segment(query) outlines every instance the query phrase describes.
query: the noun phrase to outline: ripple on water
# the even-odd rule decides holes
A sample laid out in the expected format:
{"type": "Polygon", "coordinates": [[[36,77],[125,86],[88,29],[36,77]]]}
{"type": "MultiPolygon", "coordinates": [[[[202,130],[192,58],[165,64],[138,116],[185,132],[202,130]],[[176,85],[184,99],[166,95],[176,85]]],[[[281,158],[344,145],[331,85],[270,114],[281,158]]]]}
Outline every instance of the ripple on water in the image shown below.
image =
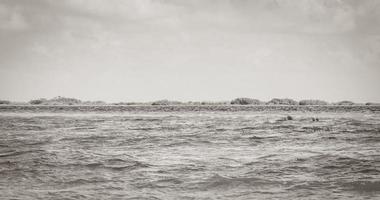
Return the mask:
{"type": "Polygon", "coordinates": [[[177,110],[173,112],[108,113],[104,111],[100,113],[66,113],[55,110],[54,114],[22,113],[15,115],[0,115],[0,199],[106,199],[200,199],[209,197],[211,199],[308,199],[335,198],[350,199],[379,198],[380,177],[379,146],[380,115],[376,112],[343,112],[337,113],[325,112],[300,112],[293,111],[251,112],[182,112],[177,110]],[[288,115],[292,116],[292,120],[284,120],[288,115]],[[312,121],[312,117],[319,117],[319,121],[312,121]]]}

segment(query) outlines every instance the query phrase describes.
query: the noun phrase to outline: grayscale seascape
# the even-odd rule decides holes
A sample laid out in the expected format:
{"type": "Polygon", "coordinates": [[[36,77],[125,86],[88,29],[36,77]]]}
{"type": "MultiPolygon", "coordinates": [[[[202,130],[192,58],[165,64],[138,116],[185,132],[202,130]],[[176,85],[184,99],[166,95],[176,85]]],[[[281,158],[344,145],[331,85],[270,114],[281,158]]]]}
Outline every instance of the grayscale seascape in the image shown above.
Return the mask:
{"type": "Polygon", "coordinates": [[[0,199],[336,199],[376,199],[380,197],[380,146],[380,106],[351,106],[346,107],[332,106],[307,107],[293,106],[244,106],[198,107],[198,111],[194,111],[194,107],[146,106],[147,110],[130,106],[119,107],[111,106],[55,106],[2,106],[0,110],[0,199]]]}
{"type": "Polygon", "coordinates": [[[306,200],[380,200],[380,0],[0,0],[0,200],[230,200],[275,199],[306,200]]]}

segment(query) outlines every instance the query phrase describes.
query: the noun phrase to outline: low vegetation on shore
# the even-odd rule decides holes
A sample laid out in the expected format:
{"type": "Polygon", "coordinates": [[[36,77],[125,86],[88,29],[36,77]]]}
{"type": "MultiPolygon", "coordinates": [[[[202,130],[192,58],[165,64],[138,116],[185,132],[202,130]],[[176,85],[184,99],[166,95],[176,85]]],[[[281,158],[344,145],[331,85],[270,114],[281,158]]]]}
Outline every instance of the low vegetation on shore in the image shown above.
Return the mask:
{"type": "Polygon", "coordinates": [[[41,98],[37,99],[33,99],[26,103],[20,102],[13,102],[6,100],[0,100],[0,105],[107,105],[130,106],[136,105],[145,106],[176,106],[180,105],[189,106],[207,106],[238,105],[288,105],[297,106],[295,105],[304,106],[324,106],[328,105],[335,106],[348,106],[357,105],[376,106],[380,106],[380,103],[370,102],[364,104],[345,100],[337,102],[330,103],[326,101],[315,99],[307,99],[298,101],[288,98],[274,98],[267,102],[252,98],[244,97],[236,98],[230,101],[190,101],[186,102],[166,100],[167,99],[150,102],[127,102],[111,103],[107,103],[103,101],[84,101],[74,98],[69,98],[60,96],[50,99],[41,98]]]}
{"type": "Polygon", "coordinates": [[[309,99],[311,100],[303,100],[299,101],[299,105],[328,105],[328,102],[320,100],[313,100],[309,99]]]}
{"type": "Polygon", "coordinates": [[[7,100],[0,100],[0,105],[12,104],[11,103],[11,102],[7,100]]]}
{"type": "Polygon", "coordinates": [[[332,104],[334,105],[346,106],[349,105],[355,105],[355,103],[351,101],[342,101],[338,102],[332,104]]]}
{"type": "Polygon", "coordinates": [[[249,98],[237,98],[233,100],[232,99],[231,104],[234,105],[261,105],[265,103],[260,101],[260,100],[249,98]]]}
{"type": "Polygon", "coordinates": [[[78,99],[72,98],[68,98],[59,96],[51,99],[48,99],[42,98],[29,101],[29,104],[34,105],[106,105],[106,103],[102,101],[82,101],[78,99]]]}
{"type": "Polygon", "coordinates": [[[162,106],[169,105],[179,105],[183,104],[182,102],[178,101],[161,100],[160,100],[159,101],[155,101],[150,104],[153,105],[162,106]]]}
{"type": "Polygon", "coordinates": [[[297,105],[300,104],[296,101],[295,100],[286,98],[282,99],[275,98],[266,103],[268,105],[297,105]]]}
{"type": "Polygon", "coordinates": [[[370,106],[380,106],[380,103],[367,102],[365,105],[370,106]]]}

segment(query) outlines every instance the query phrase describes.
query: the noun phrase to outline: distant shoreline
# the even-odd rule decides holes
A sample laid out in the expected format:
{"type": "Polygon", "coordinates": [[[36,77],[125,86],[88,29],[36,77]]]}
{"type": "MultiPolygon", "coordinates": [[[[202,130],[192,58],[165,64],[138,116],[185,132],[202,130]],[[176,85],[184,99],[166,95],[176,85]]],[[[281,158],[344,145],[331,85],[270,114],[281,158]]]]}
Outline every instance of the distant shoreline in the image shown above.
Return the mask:
{"type": "Polygon", "coordinates": [[[266,105],[268,104],[258,105],[251,104],[246,105],[226,104],[204,105],[181,104],[175,105],[162,105],[140,104],[124,105],[108,104],[96,105],[86,104],[82,104],[68,105],[70,104],[54,105],[42,104],[38,105],[26,104],[0,104],[0,107],[380,107],[380,105],[376,104],[367,105],[365,104],[343,105],[327,104],[329,105],[280,105],[282,104],[274,105],[266,105]]]}
{"type": "Polygon", "coordinates": [[[65,112],[72,113],[89,113],[98,112],[102,113],[113,112],[246,112],[298,112],[330,112],[334,113],[357,112],[361,112],[380,113],[380,105],[0,105],[0,113],[24,113],[22,112],[33,113],[49,112],[56,113],[65,112]]]}
{"type": "Polygon", "coordinates": [[[323,100],[315,99],[306,99],[298,101],[288,98],[274,98],[269,101],[262,101],[258,99],[245,97],[236,98],[232,100],[228,101],[175,101],[166,99],[149,102],[127,102],[109,103],[102,101],[83,101],[79,99],[74,98],[70,98],[58,96],[50,99],[41,98],[32,100],[28,102],[14,102],[6,100],[0,100],[0,105],[10,105],[29,106],[33,105],[42,106],[237,106],[241,105],[248,106],[358,106],[362,105],[371,106],[375,105],[379,107],[380,103],[375,102],[359,103],[354,102],[346,100],[335,102],[328,102],[323,100]]]}

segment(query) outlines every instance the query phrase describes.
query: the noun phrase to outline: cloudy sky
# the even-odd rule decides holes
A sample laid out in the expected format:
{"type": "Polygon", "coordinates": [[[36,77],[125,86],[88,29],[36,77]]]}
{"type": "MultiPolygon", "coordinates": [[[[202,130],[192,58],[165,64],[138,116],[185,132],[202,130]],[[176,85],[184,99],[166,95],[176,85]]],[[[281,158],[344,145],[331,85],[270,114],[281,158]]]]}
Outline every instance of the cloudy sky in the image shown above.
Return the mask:
{"type": "Polygon", "coordinates": [[[23,101],[41,97],[50,98],[57,96],[75,97],[85,100],[104,100],[109,102],[128,101],[148,101],[160,99],[185,100],[229,100],[236,97],[250,97],[266,100],[276,97],[287,97],[297,99],[320,99],[335,101],[346,99],[359,102],[380,101],[380,0],[374,0],[105,0],[0,0],[0,99],[23,101]]]}

